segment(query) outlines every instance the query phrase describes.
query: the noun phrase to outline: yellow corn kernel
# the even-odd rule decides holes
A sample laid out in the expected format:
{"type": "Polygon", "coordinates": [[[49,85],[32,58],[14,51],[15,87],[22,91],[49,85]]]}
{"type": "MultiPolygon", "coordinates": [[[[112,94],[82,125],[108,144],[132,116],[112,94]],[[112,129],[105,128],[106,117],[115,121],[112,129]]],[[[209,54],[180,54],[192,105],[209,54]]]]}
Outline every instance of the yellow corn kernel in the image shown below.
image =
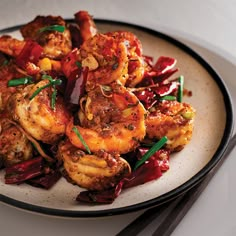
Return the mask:
{"type": "Polygon", "coordinates": [[[52,69],[52,67],[51,60],[48,58],[44,58],[40,60],[38,64],[38,66],[39,66],[41,70],[46,71],[48,71],[52,69]]]}

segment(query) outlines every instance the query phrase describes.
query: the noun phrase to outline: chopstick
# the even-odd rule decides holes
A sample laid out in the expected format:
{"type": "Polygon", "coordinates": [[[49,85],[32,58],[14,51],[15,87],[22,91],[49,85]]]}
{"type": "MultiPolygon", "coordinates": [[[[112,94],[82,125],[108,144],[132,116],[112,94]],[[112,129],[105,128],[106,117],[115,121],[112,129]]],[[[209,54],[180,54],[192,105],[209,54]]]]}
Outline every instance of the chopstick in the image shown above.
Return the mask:
{"type": "Polygon", "coordinates": [[[147,210],[117,234],[117,236],[136,235],[142,231],[156,219],[160,216],[160,223],[154,231],[153,236],[169,236],[174,230],[204,190],[212,178],[236,145],[236,133],[230,140],[227,148],[221,159],[217,164],[208,174],[202,181],[185,193],[173,200],[169,202],[163,204],[159,206],[154,207],[147,210]],[[167,214],[164,215],[165,211],[168,211],[167,214]]]}

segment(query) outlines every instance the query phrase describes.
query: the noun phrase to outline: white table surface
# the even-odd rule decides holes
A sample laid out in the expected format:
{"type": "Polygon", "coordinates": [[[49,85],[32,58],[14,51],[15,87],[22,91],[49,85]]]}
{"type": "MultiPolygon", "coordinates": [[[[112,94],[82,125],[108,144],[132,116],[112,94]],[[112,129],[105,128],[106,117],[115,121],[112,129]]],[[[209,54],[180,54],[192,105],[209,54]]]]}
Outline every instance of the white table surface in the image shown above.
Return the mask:
{"type": "MultiPolygon", "coordinates": [[[[38,15],[59,15],[70,19],[77,10],[87,10],[96,18],[120,20],[145,26],[174,36],[193,48],[207,60],[225,80],[234,101],[236,104],[236,30],[235,26],[236,20],[236,0],[206,0],[202,1],[194,0],[167,0],[163,1],[157,0],[119,0],[113,1],[105,0],[95,1],[63,0],[59,1],[53,0],[48,1],[44,0],[37,1],[21,0],[0,0],[0,29],[28,22],[38,15]]],[[[236,149],[234,149],[230,156],[217,173],[206,189],[172,234],[174,236],[190,235],[195,236],[212,236],[236,236],[236,173],[235,169],[236,163],[236,149]]],[[[72,236],[83,235],[114,235],[144,211],[117,216],[93,220],[65,219],[45,216],[23,211],[0,203],[0,236],[24,235],[45,236],[51,235],[62,236],[68,235],[72,236]]],[[[155,226],[158,222],[154,222],[139,235],[150,235],[155,230],[155,226]]]]}

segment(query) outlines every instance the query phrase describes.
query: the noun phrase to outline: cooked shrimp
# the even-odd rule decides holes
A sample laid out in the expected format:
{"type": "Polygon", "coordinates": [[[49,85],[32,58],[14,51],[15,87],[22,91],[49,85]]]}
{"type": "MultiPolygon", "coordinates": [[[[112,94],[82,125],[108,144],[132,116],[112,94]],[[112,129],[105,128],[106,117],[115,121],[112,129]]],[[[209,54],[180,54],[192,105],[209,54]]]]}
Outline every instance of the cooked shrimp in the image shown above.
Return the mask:
{"type": "Polygon", "coordinates": [[[0,159],[2,159],[5,167],[30,159],[32,156],[33,150],[32,145],[24,134],[14,125],[7,119],[4,118],[0,120],[0,159]]]}
{"type": "Polygon", "coordinates": [[[54,110],[51,107],[51,94],[52,92],[50,88],[43,89],[40,93],[31,100],[29,99],[32,95],[37,89],[42,87],[49,83],[47,79],[42,80],[36,84],[25,87],[22,92],[15,93],[9,100],[9,104],[8,107],[9,111],[12,115],[14,120],[18,122],[24,129],[28,133],[34,138],[43,142],[50,144],[52,144],[59,140],[65,132],[65,127],[69,119],[69,114],[64,105],[62,98],[58,94],[54,110]]]}
{"type": "Polygon", "coordinates": [[[66,27],[66,24],[62,17],[58,16],[59,17],[53,16],[37,16],[35,19],[22,27],[21,28],[21,33],[25,40],[30,39],[34,40],[40,44],[43,48],[44,50],[43,52],[45,57],[48,57],[52,59],[59,59],[63,57],[68,53],[70,52],[72,48],[70,32],[69,31],[66,27]],[[48,30],[41,32],[40,31],[43,27],[54,26],[52,25],[57,25],[65,27],[65,28],[64,32],[59,32],[55,30],[48,30]]]}
{"type": "Polygon", "coordinates": [[[159,139],[164,136],[167,136],[168,140],[166,147],[172,151],[178,151],[182,149],[190,140],[192,136],[193,128],[193,120],[195,115],[195,111],[189,104],[185,103],[180,103],[176,101],[163,101],[155,107],[156,111],[152,112],[147,116],[146,121],[147,133],[147,137],[151,139],[159,139]]]}
{"type": "Polygon", "coordinates": [[[87,90],[91,90],[98,85],[104,84],[108,84],[114,81],[119,81],[123,84],[125,84],[127,77],[128,65],[127,48],[123,42],[119,43],[111,37],[103,34],[96,34],[94,37],[90,38],[84,42],[81,46],[80,51],[80,55],[83,67],[88,67],[89,69],[87,80],[87,84],[86,86],[87,90]]]}
{"type": "Polygon", "coordinates": [[[9,63],[9,64],[0,67],[0,86],[1,90],[0,91],[0,111],[4,110],[6,108],[7,102],[10,96],[17,91],[22,88],[22,86],[16,87],[8,87],[8,81],[12,79],[19,78],[24,76],[26,75],[22,75],[17,69],[15,65],[10,62],[9,63]]]}
{"type": "Polygon", "coordinates": [[[80,140],[72,129],[75,126],[85,141],[92,152],[96,152],[101,149],[111,153],[120,153],[118,154],[126,153],[134,149],[144,137],[146,132],[145,123],[145,110],[135,95],[130,92],[123,86],[117,83],[113,83],[108,86],[101,86],[90,92],[89,92],[85,102],[85,107],[79,111],[79,115],[80,125],[77,125],[72,118],[67,126],[66,133],[72,144],[81,149],[85,150],[85,148],[80,140]]]}
{"type": "Polygon", "coordinates": [[[82,151],[75,147],[68,141],[64,141],[59,144],[58,154],[59,158],[63,160],[63,164],[67,174],[72,181],[78,185],[87,189],[92,190],[102,190],[107,189],[113,187],[125,176],[130,173],[131,170],[129,164],[122,158],[118,155],[112,155],[105,152],[101,150],[96,153],[92,155],[86,154],[82,151]]]}
{"type": "Polygon", "coordinates": [[[97,35],[97,29],[92,17],[92,16],[89,15],[87,11],[80,11],[75,14],[75,20],[79,27],[80,28],[80,32],[82,39],[83,42],[94,36],[96,33],[97,35]]]}
{"type": "Polygon", "coordinates": [[[25,42],[24,41],[13,38],[12,37],[7,35],[4,35],[0,37],[0,51],[8,55],[13,57],[17,57],[19,55],[25,44],[25,42]]]}
{"type": "Polygon", "coordinates": [[[118,31],[114,32],[110,32],[106,34],[114,38],[117,42],[124,42],[128,50],[128,61],[129,59],[128,68],[128,74],[129,76],[126,83],[126,86],[131,87],[133,87],[139,83],[143,78],[145,71],[145,65],[144,60],[142,56],[143,51],[141,42],[140,41],[137,37],[136,35],[131,32],[123,31],[118,31]]]}

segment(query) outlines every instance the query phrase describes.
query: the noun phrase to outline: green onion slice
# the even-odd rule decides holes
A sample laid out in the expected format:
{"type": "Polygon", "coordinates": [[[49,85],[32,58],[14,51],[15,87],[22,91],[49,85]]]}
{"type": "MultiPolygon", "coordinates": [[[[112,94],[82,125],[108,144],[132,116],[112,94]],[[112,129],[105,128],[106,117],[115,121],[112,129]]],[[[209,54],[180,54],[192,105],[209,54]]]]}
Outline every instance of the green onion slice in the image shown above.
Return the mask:
{"type": "Polygon", "coordinates": [[[46,26],[39,29],[38,32],[39,33],[41,33],[47,31],[57,31],[63,33],[65,30],[65,26],[59,25],[49,25],[51,26],[46,26]]]}
{"type": "Polygon", "coordinates": [[[82,68],[82,66],[81,62],[77,61],[75,62],[78,68],[82,68]]]}
{"type": "Polygon", "coordinates": [[[164,146],[164,145],[167,141],[168,140],[166,136],[164,136],[144,154],[141,160],[137,161],[134,167],[134,171],[135,170],[151,157],[156,152],[164,146]]]}
{"type": "Polygon", "coordinates": [[[8,87],[15,87],[21,85],[31,84],[33,83],[32,78],[33,77],[24,77],[20,78],[14,79],[8,81],[8,87]]]}
{"type": "Polygon", "coordinates": [[[29,99],[31,100],[41,92],[42,90],[51,86],[53,87],[53,90],[51,98],[51,108],[54,109],[55,109],[56,100],[57,92],[56,87],[57,85],[61,85],[62,81],[63,80],[58,79],[54,79],[50,76],[48,75],[44,75],[43,74],[42,79],[46,79],[49,80],[49,83],[41,87],[40,87],[35,91],[34,92],[30,97],[29,99]]]}
{"type": "Polygon", "coordinates": [[[182,76],[181,75],[178,79],[179,85],[177,96],[177,100],[178,102],[182,102],[183,96],[184,81],[184,77],[182,76]]]}
{"type": "Polygon", "coordinates": [[[8,65],[10,61],[6,59],[5,59],[1,65],[2,66],[8,65]]]}
{"type": "Polygon", "coordinates": [[[34,92],[30,97],[29,99],[31,100],[35,97],[44,89],[51,86],[53,84],[51,82],[39,88],[35,91],[34,92]]]}
{"type": "Polygon", "coordinates": [[[55,85],[53,85],[53,90],[51,98],[51,107],[54,111],[56,102],[57,91],[55,85]]]}
{"type": "Polygon", "coordinates": [[[161,101],[164,101],[162,100],[175,101],[176,99],[176,97],[175,96],[167,95],[160,98],[161,101]]]}
{"type": "Polygon", "coordinates": [[[74,131],[77,136],[80,140],[83,145],[89,154],[91,154],[91,152],[88,146],[83,138],[80,133],[78,129],[74,126],[72,129],[72,131],[74,131]]]}

